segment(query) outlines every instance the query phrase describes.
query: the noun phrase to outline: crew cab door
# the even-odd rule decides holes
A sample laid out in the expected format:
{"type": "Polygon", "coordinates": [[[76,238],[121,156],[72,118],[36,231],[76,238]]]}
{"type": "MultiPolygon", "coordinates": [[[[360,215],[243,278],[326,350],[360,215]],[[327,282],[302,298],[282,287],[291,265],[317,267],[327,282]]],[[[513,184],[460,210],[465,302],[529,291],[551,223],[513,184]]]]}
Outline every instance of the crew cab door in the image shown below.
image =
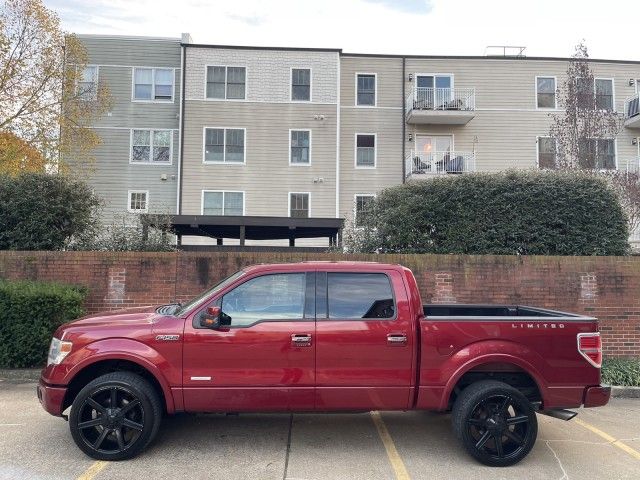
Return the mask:
{"type": "Polygon", "coordinates": [[[316,410],[350,410],[407,409],[414,376],[415,330],[407,295],[401,274],[397,271],[354,272],[329,270],[317,273],[316,312],[316,410]]]}
{"type": "Polygon", "coordinates": [[[186,322],[184,337],[183,378],[183,393],[186,412],[215,412],[312,410],[314,406],[315,361],[314,272],[270,272],[245,277],[239,285],[233,286],[207,305],[186,322]],[[199,315],[211,305],[219,306],[229,325],[215,330],[199,327],[199,315]]]}

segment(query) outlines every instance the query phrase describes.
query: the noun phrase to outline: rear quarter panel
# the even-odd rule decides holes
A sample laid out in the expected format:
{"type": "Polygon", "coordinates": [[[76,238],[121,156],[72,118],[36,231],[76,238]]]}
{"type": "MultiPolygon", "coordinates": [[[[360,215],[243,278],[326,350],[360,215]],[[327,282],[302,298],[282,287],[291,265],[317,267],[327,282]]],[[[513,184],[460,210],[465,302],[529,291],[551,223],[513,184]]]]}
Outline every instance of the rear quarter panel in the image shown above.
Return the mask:
{"type": "Polygon", "coordinates": [[[496,363],[511,365],[528,373],[536,382],[541,392],[544,408],[559,408],[576,407],[582,405],[584,386],[600,384],[600,370],[590,365],[577,351],[577,333],[597,331],[597,323],[586,319],[554,320],[544,318],[522,321],[507,318],[501,319],[481,320],[470,317],[447,320],[432,320],[427,317],[422,319],[419,326],[421,335],[420,382],[417,404],[418,408],[443,410],[447,408],[450,395],[461,376],[471,369],[480,368],[485,364],[496,363]]]}

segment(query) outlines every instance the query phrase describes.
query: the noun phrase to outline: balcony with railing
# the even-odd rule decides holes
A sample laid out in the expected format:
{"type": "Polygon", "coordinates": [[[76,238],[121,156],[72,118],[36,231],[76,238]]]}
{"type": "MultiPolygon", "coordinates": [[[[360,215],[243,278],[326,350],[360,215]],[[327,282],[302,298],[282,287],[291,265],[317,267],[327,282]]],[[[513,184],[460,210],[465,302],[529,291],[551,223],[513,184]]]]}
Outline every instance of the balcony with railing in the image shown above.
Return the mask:
{"type": "Polygon", "coordinates": [[[637,93],[636,95],[630,98],[625,101],[625,112],[624,116],[625,122],[625,126],[629,128],[640,128],[640,93],[637,93]]]}
{"type": "Polygon", "coordinates": [[[462,125],[468,123],[475,115],[475,88],[448,88],[414,87],[406,99],[406,122],[412,124],[455,124],[462,125]]]}
{"type": "Polygon", "coordinates": [[[471,152],[449,151],[443,152],[417,153],[412,150],[405,160],[405,173],[407,179],[423,179],[432,178],[437,175],[458,174],[473,172],[476,170],[475,159],[475,154],[471,152]]]}

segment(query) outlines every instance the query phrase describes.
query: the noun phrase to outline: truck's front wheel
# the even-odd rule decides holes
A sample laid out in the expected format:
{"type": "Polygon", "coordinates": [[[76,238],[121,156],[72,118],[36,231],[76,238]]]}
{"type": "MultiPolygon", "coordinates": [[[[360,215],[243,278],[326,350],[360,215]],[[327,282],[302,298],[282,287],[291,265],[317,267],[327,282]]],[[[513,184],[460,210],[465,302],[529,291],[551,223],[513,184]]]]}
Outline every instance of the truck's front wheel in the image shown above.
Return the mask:
{"type": "Polygon", "coordinates": [[[462,442],[466,450],[475,458],[484,464],[492,466],[506,466],[515,464],[524,458],[531,450],[537,437],[537,421],[535,412],[527,398],[516,389],[502,382],[486,380],[475,383],[464,389],[455,401],[452,412],[452,421],[455,434],[462,442]]]}
{"type": "Polygon", "coordinates": [[[151,385],[143,378],[130,372],[114,372],[102,376],[92,381],[81,390],[73,402],[69,419],[71,434],[78,447],[91,457],[100,460],[121,460],[133,457],[142,451],[151,441],[158,431],[162,413],[161,405],[157,394],[151,385]]]}

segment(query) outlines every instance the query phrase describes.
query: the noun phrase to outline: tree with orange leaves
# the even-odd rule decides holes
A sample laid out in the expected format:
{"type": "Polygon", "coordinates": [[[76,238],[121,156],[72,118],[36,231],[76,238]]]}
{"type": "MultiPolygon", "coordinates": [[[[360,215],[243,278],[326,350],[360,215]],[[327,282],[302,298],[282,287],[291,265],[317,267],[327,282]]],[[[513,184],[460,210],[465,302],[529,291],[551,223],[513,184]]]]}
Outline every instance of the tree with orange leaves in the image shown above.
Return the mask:
{"type": "Polygon", "coordinates": [[[100,142],[100,137],[90,126],[109,108],[110,97],[106,86],[86,81],[87,52],[81,42],[74,35],[67,35],[61,30],[60,21],[57,15],[46,7],[41,0],[6,0],[0,8],[0,129],[4,134],[3,145],[12,146],[6,157],[15,151],[18,155],[13,160],[17,166],[23,166],[31,160],[36,160],[35,171],[43,166],[34,151],[38,152],[51,165],[58,166],[61,159],[73,159],[74,164],[90,164],[92,151],[100,142]],[[20,138],[23,143],[15,141],[20,138]]]}
{"type": "Polygon", "coordinates": [[[37,150],[26,142],[10,132],[4,131],[0,133],[0,174],[6,174],[13,175],[24,172],[41,173],[46,171],[47,162],[43,155],[37,150]]]}

